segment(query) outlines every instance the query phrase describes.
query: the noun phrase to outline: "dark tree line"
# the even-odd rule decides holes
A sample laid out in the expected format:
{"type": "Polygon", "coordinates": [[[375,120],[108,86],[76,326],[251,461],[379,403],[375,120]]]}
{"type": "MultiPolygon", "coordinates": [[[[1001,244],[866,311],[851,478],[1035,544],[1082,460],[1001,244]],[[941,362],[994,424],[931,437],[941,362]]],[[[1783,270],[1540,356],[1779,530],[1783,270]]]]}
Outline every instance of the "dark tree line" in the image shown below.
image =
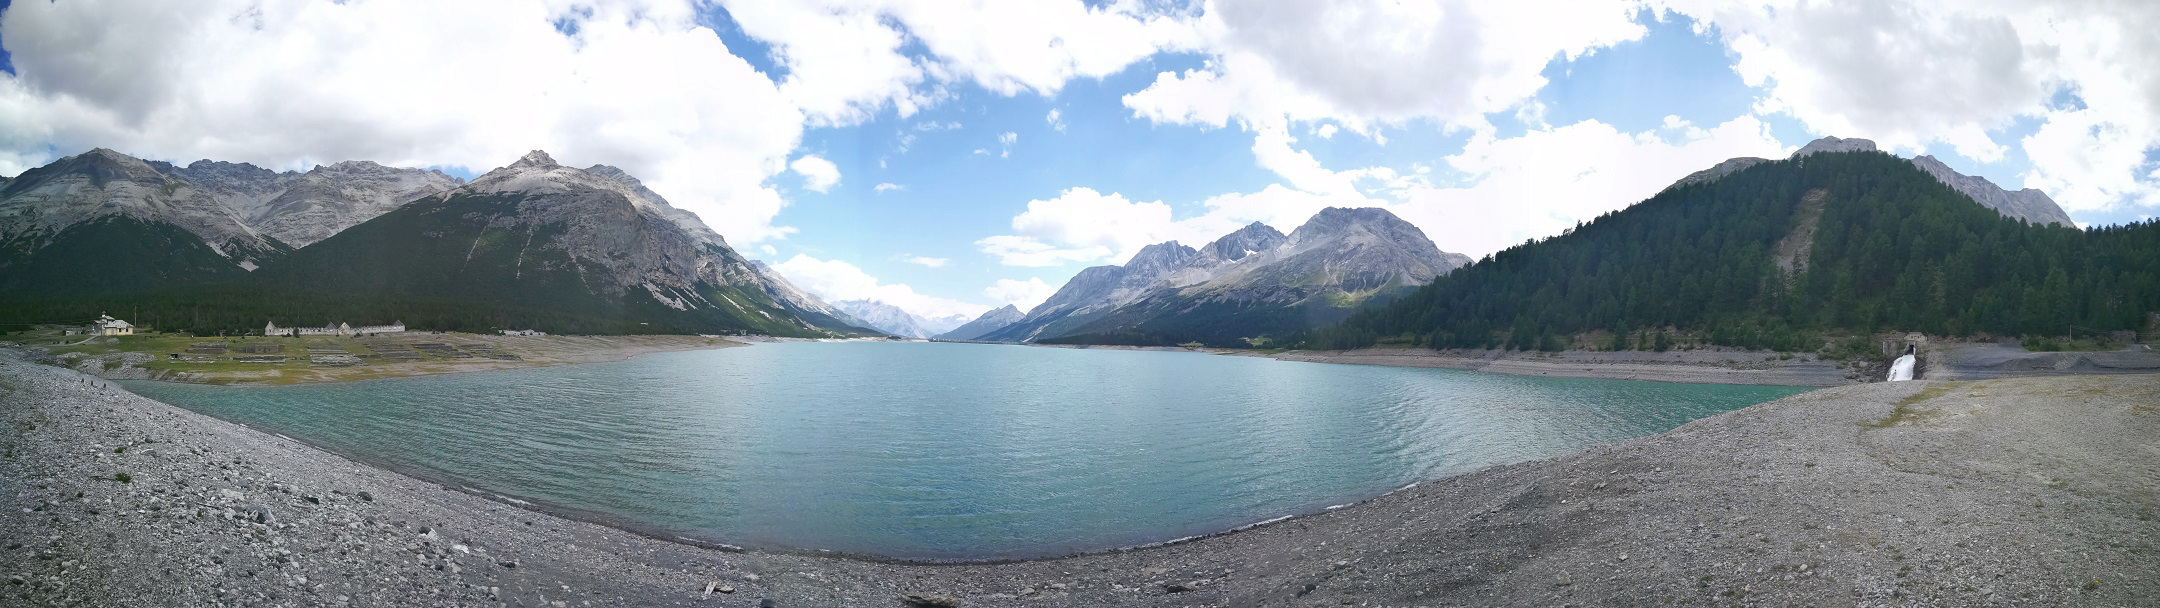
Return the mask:
{"type": "Polygon", "coordinates": [[[1638,347],[1667,328],[1697,333],[1714,344],[1784,350],[1815,350],[1825,333],[1895,329],[1946,335],[2062,334],[2070,327],[2136,330],[2160,304],[2160,221],[2092,229],[2031,225],[1984,208],[1895,156],[1872,152],[1822,154],[1759,165],[1708,183],[1675,188],[1557,236],[1505,249],[1395,301],[1305,336],[1308,347],[1357,348],[1385,341],[1435,347],[1558,349],[1576,335],[1602,330],[1616,334],[1612,346],[1638,347]],[[1804,267],[1789,273],[1778,265],[1779,252],[1794,253],[1801,242],[1809,245],[1804,267]],[[1811,239],[1794,235],[1813,216],[1815,228],[1811,239]]]}

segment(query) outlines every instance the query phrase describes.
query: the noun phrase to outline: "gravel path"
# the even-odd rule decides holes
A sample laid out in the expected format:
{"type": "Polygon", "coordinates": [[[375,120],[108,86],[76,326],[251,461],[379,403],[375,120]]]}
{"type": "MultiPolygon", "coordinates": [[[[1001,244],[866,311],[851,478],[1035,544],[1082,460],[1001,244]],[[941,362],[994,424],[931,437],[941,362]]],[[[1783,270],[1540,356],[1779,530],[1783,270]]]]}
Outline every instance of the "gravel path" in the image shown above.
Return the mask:
{"type": "Polygon", "coordinates": [[[692,547],[553,516],[358,464],[298,443],[135,396],[79,372],[29,363],[0,349],[0,417],[6,438],[0,478],[0,605],[165,606],[355,605],[360,606],[903,606],[913,593],[918,605],[1012,606],[1929,605],[2160,606],[2160,390],[2156,376],[2073,377],[1859,385],[1822,390],[1697,421],[1665,434],[1427,483],[1350,507],[1200,540],[1142,550],[1007,564],[927,565],[692,547]]]}

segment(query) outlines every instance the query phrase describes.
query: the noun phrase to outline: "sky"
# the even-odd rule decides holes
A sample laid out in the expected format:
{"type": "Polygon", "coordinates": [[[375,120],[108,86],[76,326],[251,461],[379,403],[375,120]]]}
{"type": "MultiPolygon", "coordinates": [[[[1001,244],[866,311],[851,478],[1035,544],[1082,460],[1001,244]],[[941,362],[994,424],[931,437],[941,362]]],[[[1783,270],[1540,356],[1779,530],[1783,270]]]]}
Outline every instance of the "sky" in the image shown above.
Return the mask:
{"type": "Polygon", "coordinates": [[[208,0],[178,3],[149,0],[0,1],[0,169],[7,176],[98,146],[180,164],[207,157],[293,171],[353,158],[474,176],[542,148],[567,165],[615,164],[706,221],[734,246],[829,300],[878,299],[926,317],[970,316],[1006,303],[1029,309],[1084,267],[1122,262],[1144,245],[1172,239],[1196,247],[1255,220],[1288,232],[1325,206],[1382,206],[1420,227],[1442,250],[1478,256],[1559,232],[1644,199],[1680,177],[1734,156],[1780,157],[1822,135],[1869,138],[1898,155],[1932,154],[1962,172],[2049,194],[2086,227],[2147,219],[2160,207],[2160,69],[2160,3],[2131,0],[1592,1],[1170,0],[717,0],[208,0]]]}

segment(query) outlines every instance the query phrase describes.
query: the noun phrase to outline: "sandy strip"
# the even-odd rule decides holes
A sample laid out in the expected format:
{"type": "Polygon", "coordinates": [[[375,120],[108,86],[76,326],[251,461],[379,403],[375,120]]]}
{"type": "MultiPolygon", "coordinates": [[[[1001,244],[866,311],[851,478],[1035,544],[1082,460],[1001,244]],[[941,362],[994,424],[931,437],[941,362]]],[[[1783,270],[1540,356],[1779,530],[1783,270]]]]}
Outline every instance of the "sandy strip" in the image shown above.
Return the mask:
{"type": "Polygon", "coordinates": [[[1852,367],[1806,355],[1781,359],[1777,353],[1720,349],[1658,352],[1640,351],[1569,351],[1554,353],[1484,350],[1436,350],[1403,348],[1372,348],[1344,351],[1289,351],[1271,355],[1280,360],[1349,364],[1459,369],[1534,376],[1636,380],[1669,382],[1798,386],[1838,386],[1882,379],[1882,374],[1871,368],[1852,367]]]}
{"type": "Polygon", "coordinates": [[[79,372],[31,363],[0,349],[0,413],[8,439],[0,471],[0,604],[112,606],[320,605],[565,606],[601,605],[898,606],[909,593],[927,605],[1003,606],[1368,605],[2153,605],[2160,602],[2160,411],[2160,376],[2122,376],[1870,384],[1821,390],[1697,421],[1669,433],[1420,484],[1371,501],[1221,535],[1142,550],[1003,564],[926,565],[694,547],[533,512],[506,502],[376,469],[278,437],[141,398],[79,372]]]}

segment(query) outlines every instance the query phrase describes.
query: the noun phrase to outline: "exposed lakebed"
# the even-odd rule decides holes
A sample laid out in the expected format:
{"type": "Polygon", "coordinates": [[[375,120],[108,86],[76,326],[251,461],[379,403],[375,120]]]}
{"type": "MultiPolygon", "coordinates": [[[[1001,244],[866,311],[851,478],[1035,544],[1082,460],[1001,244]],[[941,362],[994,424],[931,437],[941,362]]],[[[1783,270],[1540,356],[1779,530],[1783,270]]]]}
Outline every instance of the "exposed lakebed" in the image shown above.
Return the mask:
{"type": "Polygon", "coordinates": [[[1449,370],[1332,365],[1187,353],[1037,348],[966,343],[765,343],[749,348],[651,354],[629,361],[361,382],[274,387],[228,387],[135,381],[126,385],[146,396],[301,439],[348,455],[509,496],[591,513],[633,527],[743,545],[830,550],[910,559],[983,559],[1036,557],[1159,542],[1351,502],[1421,480],[1548,456],[1670,429],[1690,420],[1801,392],[1802,388],[1537,378],[1449,370]]]}

